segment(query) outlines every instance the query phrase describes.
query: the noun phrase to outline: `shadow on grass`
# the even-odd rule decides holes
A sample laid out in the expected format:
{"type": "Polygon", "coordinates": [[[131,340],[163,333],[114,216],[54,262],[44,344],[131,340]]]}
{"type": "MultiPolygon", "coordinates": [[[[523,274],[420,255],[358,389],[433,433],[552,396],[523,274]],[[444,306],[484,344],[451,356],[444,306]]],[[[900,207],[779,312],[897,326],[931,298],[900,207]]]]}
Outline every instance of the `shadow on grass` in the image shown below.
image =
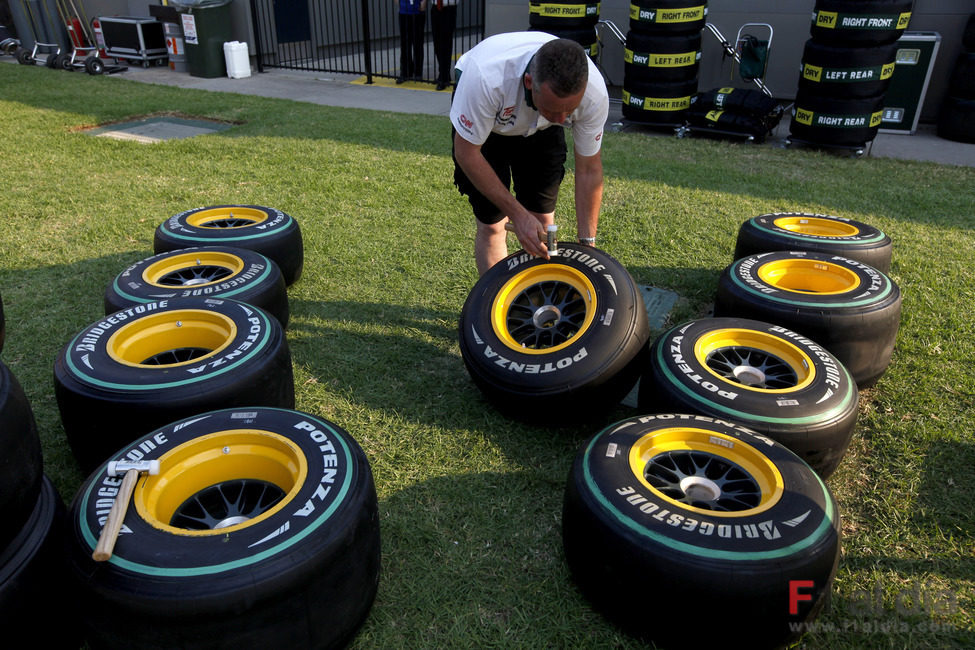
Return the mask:
{"type": "Polygon", "coordinates": [[[573,449],[604,426],[630,415],[633,409],[621,404],[606,416],[604,423],[557,428],[539,427],[506,418],[486,399],[470,378],[459,351],[457,325],[460,314],[373,303],[292,301],[289,342],[294,362],[303,366],[316,380],[364,405],[396,414],[414,423],[453,429],[473,429],[485,431],[517,463],[534,463],[554,446],[573,449]]]}
{"type": "Polygon", "coordinates": [[[574,586],[563,556],[561,537],[562,500],[568,469],[555,475],[546,469],[533,468],[527,471],[470,473],[429,479],[379,499],[383,545],[383,565],[377,602],[356,644],[362,646],[434,647],[445,643],[457,647],[579,647],[635,645],[592,610],[574,586]]]}
{"type": "MultiPolygon", "coordinates": [[[[975,470],[975,444],[970,442],[938,441],[931,444],[927,451],[916,503],[922,512],[921,519],[927,524],[935,525],[947,534],[975,539],[975,470]]],[[[975,580],[975,560],[968,558],[968,580],[975,580]]]]}
{"type": "Polygon", "coordinates": [[[971,594],[953,589],[951,584],[969,584],[973,578],[972,560],[963,558],[911,559],[898,559],[887,557],[845,555],[842,562],[848,571],[874,573],[877,577],[847,594],[832,594],[829,607],[824,616],[829,627],[823,628],[838,634],[831,639],[848,641],[855,647],[864,647],[863,639],[883,640],[883,647],[973,647],[975,633],[968,610],[971,606],[971,594]]]}
{"type": "Polygon", "coordinates": [[[81,330],[104,315],[104,292],[110,281],[133,262],[148,256],[151,252],[136,250],[90,258],[74,264],[44,266],[25,269],[0,269],[0,283],[6,320],[6,337],[3,352],[4,361],[19,380],[31,404],[41,441],[45,465],[45,471],[65,500],[70,500],[83,477],[76,464],[67,442],[54,396],[53,365],[60,350],[81,330]]]}

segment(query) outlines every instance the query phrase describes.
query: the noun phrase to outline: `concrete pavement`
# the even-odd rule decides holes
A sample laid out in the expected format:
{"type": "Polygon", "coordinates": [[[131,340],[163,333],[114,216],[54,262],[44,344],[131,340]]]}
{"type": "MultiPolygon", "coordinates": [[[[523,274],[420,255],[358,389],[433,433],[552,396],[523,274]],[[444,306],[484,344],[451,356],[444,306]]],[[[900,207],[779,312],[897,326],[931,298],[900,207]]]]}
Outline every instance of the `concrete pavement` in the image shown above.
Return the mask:
{"type": "MultiPolygon", "coordinates": [[[[353,75],[308,71],[273,69],[263,73],[252,72],[251,76],[239,79],[194,77],[185,72],[175,72],[166,67],[143,68],[134,66],[113,76],[123,79],[211,91],[236,93],[280,98],[332,106],[371,109],[448,116],[451,90],[437,91],[432,84],[413,82],[397,85],[390,79],[374,77],[374,84],[365,84],[363,78],[353,75]]],[[[937,137],[934,125],[922,124],[914,135],[879,133],[867,149],[865,156],[929,161],[950,165],[975,166],[975,144],[954,142],[937,137]]],[[[787,114],[764,145],[746,146],[784,146],[789,133],[789,118],[787,114]]],[[[608,127],[619,129],[621,124],[620,103],[612,102],[608,127]]],[[[669,135],[662,132],[624,125],[627,130],[637,128],[651,135],[669,135]]]]}

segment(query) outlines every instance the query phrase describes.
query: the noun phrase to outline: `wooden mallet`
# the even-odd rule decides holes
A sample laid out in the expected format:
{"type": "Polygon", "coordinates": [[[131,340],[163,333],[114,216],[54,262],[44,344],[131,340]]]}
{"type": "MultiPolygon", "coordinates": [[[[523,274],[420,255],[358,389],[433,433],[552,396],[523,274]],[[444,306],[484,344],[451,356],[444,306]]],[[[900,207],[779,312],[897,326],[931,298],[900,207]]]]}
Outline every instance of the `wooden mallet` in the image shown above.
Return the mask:
{"type": "Polygon", "coordinates": [[[140,473],[146,473],[156,476],[159,472],[159,460],[133,462],[127,461],[112,461],[107,464],[107,474],[114,477],[124,473],[123,479],[92,555],[93,560],[103,562],[110,559],[124,520],[131,497],[140,473]]]}

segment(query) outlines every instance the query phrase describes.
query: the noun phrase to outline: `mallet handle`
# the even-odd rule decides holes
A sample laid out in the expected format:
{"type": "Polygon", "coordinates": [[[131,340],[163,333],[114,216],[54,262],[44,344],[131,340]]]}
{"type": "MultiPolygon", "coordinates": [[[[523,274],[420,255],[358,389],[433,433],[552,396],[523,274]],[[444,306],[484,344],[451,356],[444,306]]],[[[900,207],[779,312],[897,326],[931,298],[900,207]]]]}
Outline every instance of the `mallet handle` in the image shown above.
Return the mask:
{"type": "Polygon", "coordinates": [[[103,562],[110,559],[126,513],[134,489],[139,476],[139,470],[129,468],[124,477],[92,555],[93,560],[103,562]]]}

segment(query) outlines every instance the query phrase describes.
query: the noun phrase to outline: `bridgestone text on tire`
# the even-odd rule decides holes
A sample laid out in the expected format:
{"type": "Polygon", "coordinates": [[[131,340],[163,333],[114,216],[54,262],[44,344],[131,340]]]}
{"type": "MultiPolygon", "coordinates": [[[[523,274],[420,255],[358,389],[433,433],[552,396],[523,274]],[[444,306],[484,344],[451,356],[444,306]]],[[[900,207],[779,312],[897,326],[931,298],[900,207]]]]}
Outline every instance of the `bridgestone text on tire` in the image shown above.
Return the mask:
{"type": "Polygon", "coordinates": [[[842,255],[864,263],[884,273],[889,272],[892,256],[891,238],[874,226],[848,218],[832,215],[790,212],[765,214],[754,217],[742,223],[738,232],[734,254],[735,260],[760,253],[791,250],[842,255]]]}
{"type": "Polygon", "coordinates": [[[291,216],[276,208],[254,205],[218,205],[191,209],[172,216],[157,227],[154,237],[154,254],[188,247],[221,245],[255,250],[277,263],[288,287],[300,278],[303,267],[303,241],[297,221],[291,216]]]}
{"type": "Polygon", "coordinates": [[[712,418],[668,413],[632,418],[612,425],[587,442],[576,457],[567,481],[563,513],[563,543],[566,561],[580,589],[598,609],[627,632],[663,647],[738,647],[761,648],[783,646],[800,634],[802,623],[814,620],[829,595],[840,551],[840,517],[835,501],[823,481],[804,463],[784,447],[745,428],[712,418]],[[799,589],[802,602],[790,601],[790,595],[799,589]]]}
{"type": "Polygon", "coordinates": [[[562,421],[597,417],[615,406],[635,384],[648,348],[649,328],[642,296],[630,275],[618,261],[597,248],[573,244],[559,244],[558,253],[548,261],[518,251],[488,270],[476,283],[463,307],[459,326],[460,350],[472,380],[499,409],[517,417],[530,420],[562,421]]]}
{"type": "Polygon", "coordinates": [[[841,461],[849,444],[857,420],[859,392],[855,382],[839,361],[822,346],[805,337],[778,325],[737,318],[705,318],[678,326],[659,336],[651,347],[650,361],[640,383],[639,408],[644,414],[675,410],[715,417],[735,422],[776,440],[794,452],[824,478],[830,475],[841,461]]]}
{"type": "Polygon", "coordinates": [[[843,256],[793,251],[780,251],[741,258],[727,267],[719,279],[714,310],[715,316],[732,316],[773,323],[802,334],[828,349],[849,371],[861,388],[872,386],[885,372],[891,360],[900,320],[901,296],[899,287],[885,274],[864,263],[843,256]]]}
{"type": "Polygon", "coordinates": [[[289,305],[283,276],[275,263],[259,253],[246,249],[214,246],[182,249],[166,252],[138,261],[117,276],[107,287],[104,298],[106,315],[137,305],[162,300],[196,297],[230,298],[256,306],[270,313],[286,328],[289,320],[289,305]]]}
{"type": "Polygon", "coordinates": [[[299,411],[254,407],[209,412],[157,429],[111,455],[114,459],[159,460],[159,474],[140,477],[111,560],[97,564],[90,558],[121,477],[109,476],[104,465],[90,475],[77,494],[69,512],[69,561],[89,642],[98,648],[335,648],[348,643],[369,612],[377,590],[380,566],[380,544],[377,499],[370,467],[362,449],[347,431],[330,422],[299,411]]]}
{"type": "Polygon", "coordinates": [[[141,435],[173,421],[205,411],[244,405],[289,408],[294,407],[294,385],[290,354],[281,324],[261,309],[237,301],[207,298],[183,298],[138,305],[98,320],[79,332],[60,352],[55,363],[55,393],[67,439],[81,467],[88,471],[107,458],[108,454],[141,435]]]}

